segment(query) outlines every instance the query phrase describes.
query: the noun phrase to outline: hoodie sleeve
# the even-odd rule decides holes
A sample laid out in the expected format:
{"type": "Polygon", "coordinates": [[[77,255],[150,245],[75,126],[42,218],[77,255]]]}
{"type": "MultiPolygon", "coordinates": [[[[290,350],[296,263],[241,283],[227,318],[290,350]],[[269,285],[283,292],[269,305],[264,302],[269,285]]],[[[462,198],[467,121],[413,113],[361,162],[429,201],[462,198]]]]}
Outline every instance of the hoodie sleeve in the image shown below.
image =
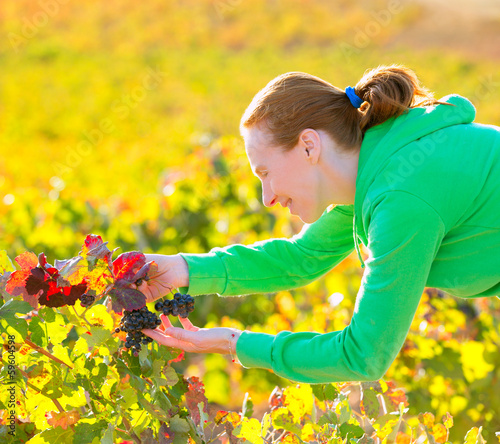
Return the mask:
{"type": "Polygon", "coordinates": [[[343,330],[322,334],[308,332],[292,333],[284,331],[275,336],[261,333],[243,332],[237,343],[237,355],[243,366],[272,369],[276,374],[294,381],[317,383],[348,381],[367,381],[379,379],[383,376],[399,352],[404,342],[424,289],[431,266],[445,232],[444,224],[433,208],[416,196],[400,191],[392,191],[383,195],[372,204],[370,214],[365,219],[368,236],[368,248],[370,255],[357,297],[353,316],[350,325],[343,330]]]}
{"type": "Polygon", "coordinates": [[[304,286],[326,273],[350,254],[354,250],[353,231],[353,205],[336,207],[326,212],[314,223],[305,225],[299,234],[289,239],[281,238],[258,242],[251,245],[233,245],[223,248],[215,248],[205,254],[181,254],[188,264],[189,272],[189,287],[180,290],[193,295],[216,293],[225,296],[241,295],[255,293],[267,293],[304,286]]]}

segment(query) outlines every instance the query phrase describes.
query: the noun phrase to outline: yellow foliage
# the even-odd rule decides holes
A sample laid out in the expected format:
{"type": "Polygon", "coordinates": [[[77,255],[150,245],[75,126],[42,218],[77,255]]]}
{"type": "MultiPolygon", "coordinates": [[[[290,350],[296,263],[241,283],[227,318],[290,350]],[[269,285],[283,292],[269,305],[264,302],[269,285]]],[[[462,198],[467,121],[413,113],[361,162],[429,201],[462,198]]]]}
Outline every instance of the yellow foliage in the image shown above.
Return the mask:
{"type": "Polygon", "coordinates": [[[462,344],[461,351],[461,361],[466,379],[470,382],[486,377],[487,374],[494,369],[493,365],[486,362],[484,358],[485,345],[481,342],[471,341],[462,344]]]}
{"type": "Polygon", "coordinates": [[[311,387],[307,384],[297,384],[299,385],[287,387],[284,393],[284,404],[293,415],[294,422],[299,423],[304,416],[311,414],[313,406],[313,396],[311,387]]]}

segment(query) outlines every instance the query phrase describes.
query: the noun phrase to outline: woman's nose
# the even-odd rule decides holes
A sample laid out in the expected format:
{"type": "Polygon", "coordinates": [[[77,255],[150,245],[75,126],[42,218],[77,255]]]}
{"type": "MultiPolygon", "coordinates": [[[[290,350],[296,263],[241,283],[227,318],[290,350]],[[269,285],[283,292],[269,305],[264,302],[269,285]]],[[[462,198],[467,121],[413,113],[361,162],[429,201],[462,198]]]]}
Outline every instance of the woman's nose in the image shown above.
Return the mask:
{"type": "Polygon", "coordinates": [[[262,191],[262,197],[263,203],[266,207],[270,207],[274,206],[277,202],[277,196],[271,191],[270,187],[263,186],[262,191]]]}

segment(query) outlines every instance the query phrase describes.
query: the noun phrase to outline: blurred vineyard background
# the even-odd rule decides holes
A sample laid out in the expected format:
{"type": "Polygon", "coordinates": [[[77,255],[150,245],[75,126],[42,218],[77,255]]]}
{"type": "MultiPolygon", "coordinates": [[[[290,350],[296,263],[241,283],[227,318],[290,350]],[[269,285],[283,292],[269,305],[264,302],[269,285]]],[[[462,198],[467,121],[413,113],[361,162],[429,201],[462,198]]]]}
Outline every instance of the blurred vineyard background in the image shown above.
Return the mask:
{"type": "MultiPolygon", "coordinates": [[[[409,0],[368,1],[326,0],[149,0],[143,3],[130,0],[2,0],[0,9],[0,245],[12,258],[24,251],[45,252],[50,262],[76,255],[87,233],[99,234],[115,249],[162,253],[205,252],[214,247],[294,235],[303,225],[284,208],[263,208],[259,182],[251,173],[238,132],[239,119],[255,93],[274,77],[288,71],[305,71],[323,78],[342,88],[356,83],[366,69],[388,62],[409,65],[438,97],[454,92],[470,98],[477,108],[477,122],[500,125],[500,4],[495,0],[440,2],[409,0]]],[[[472,426],[483,426],[484,437],[492,443],[500,426],[500,305],[498,299],[461,300],[430,290],[425,293],[404,348],[385,377],[405,389],[410,403],[409,416],[429,410],[439,417],[449,411],[456,420],[449,439],[458,443],[472,426]]],[[[231,325],[256,331],[311,330],[322,332],[343,328],[349,321],[362,274],[357,258],[353,255],[319,281],[294,291],[234,298],[200,296],[192,321],[201,326],[231,325]]],[[[188,376],[202,376],[208,399],[220,408],[238,410],[247,391],[252,398],[257,414],[275,386],[285,387],[291,383],[263,370],[245,370],[219,355],[190,356],[175,367],[188,376]]]]}

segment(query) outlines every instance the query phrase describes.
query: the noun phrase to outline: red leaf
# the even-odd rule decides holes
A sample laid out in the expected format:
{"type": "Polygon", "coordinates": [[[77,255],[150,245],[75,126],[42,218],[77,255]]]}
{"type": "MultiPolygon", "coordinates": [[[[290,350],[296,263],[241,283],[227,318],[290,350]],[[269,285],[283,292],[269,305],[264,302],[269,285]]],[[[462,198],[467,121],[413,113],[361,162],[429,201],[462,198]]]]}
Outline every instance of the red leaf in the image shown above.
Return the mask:
{"type": "Polygon", "coordinates": [[[203,403],[203,411],[208,413],[208,401],[204,393],[204,386],[202,382],[198,378],[193,376],[187,379],[188,385],[188,390],[185,395],[187,406],[191,416],[195,424],[200,425],[200,413],[198,407],[199,402],[203,403]]]}
{"type": "Polygon", "coordinates": [[[167,365],[171,365],[170,364],[175,362],[179,362],[183,360],[185,356],[185,352],[183,351],[181,351],[177,357],[172,359],[167,362],[167,365]]]}
{"type": "Polygon", "coordinates": [[[85,239],[84,244],[82,247],[82,255],[87,255],[89,251],[97,247],[98,247],[104,243],[100,235],[89,234],[85,239]]]}
{"type": "MultiPolygon", "coordinates": [[[[39,305],[44,305],[52,308],[65,306],[66,305],[74,305],[76,301],[80,298],[80,296],[86,292],[87,286],[84,284],[75,285],[68,287],[64,287],[60,288],[55,284],[51,286],[48,292],[42,293],[38,299],[39,305]]],[[[52,282],[49,284],[53,284],[52,282]]]]}
{"type": "Polygon", "coordinates": [[[132,252],[123,253],[118,256],[113,263],[113,271],[116,281],[124,280],[121,283],[117,282],[117,285],[127,285],[133,282],[133,278],[138,271],[144,266],[146,262],[146,258],[144,254],[140,252],[136,251],[130,251],[132,252]]]}
{"type": "Polygon", "coordinates": [[[48,265],[45,254],[43,252],[38,255],[38,262],[42,268],[46,268],[47,264],[48,265]]]}
{"type": "Polygon", "coordinates": [[[28,295],[25,288],[26,284],[26,280],[31,273],[29,272],[32,270],[17,270],[12,273],[9,278],[6,284],[5,290],[13,296],[24,295],[24,294],[28,295]]]}
{"type": "Polygon", "coordinates": [[[158,266],[154,261],[150,261],[141,267],[139,271],[135,274],[131,280],[131,282],[135,282],[140,279],[144,279],[148,274],[156,274],[158,267],[158,266]]]}
{"type": "Polygon", "coordinates": [[[15,260],[20,266],[22,271],[28,271],[32,269],[33,268],[37,267],[38,263],[38,259],[36,255],[34,253],[30,252],[25,252],[15,258],[15,260]]]}
{"type": "Polygon", "coordinates": [[[108,295],[111,297],[112,305],[112,309],[117,313],[121,314],[123,309],[130,311],[134,310],[138,310],[143,307],[144,307],[146,303],[146,299],[143,293],[135,289],[127,288],[114,288],[109,291],[108,295]]]}
{"type": "Polygon", "coordinates": [[[42,268],[33,268],[30,273],[26,280],[25,285],[26,290],[29,295],[37,295],[40,291],[49,292],[49,284],[47,281],[46,274],[42,268]]]}

